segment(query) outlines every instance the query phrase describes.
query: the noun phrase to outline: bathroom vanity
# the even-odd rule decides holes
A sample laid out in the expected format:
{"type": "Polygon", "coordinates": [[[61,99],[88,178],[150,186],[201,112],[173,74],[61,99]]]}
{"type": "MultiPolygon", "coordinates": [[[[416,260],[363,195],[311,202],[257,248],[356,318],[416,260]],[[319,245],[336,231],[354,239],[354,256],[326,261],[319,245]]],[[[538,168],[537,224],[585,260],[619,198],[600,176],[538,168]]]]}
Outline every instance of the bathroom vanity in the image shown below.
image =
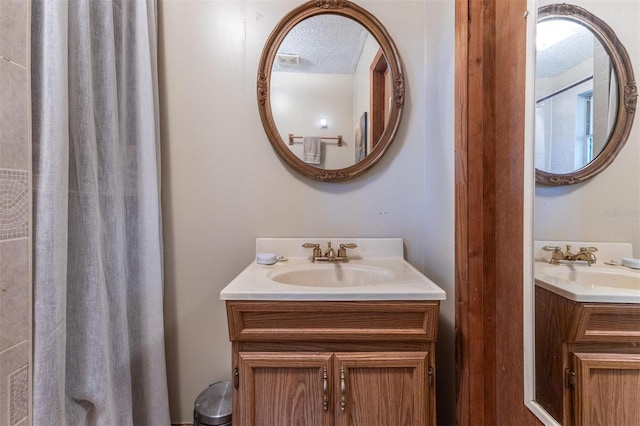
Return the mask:
{"type": "Polygon", "coordinates": [[[565,425],[607,424],[614,425],[640,424],[640,304],[588,303],[575,302],[540,287],[536,287],[536,399],[555,419],[565,425]]]}
{"type": "MultiPolygon", "coordinates": [[[[232,343],[233,421],[246,426],[296,424],[311,425],[362,425],[395,424],[419,426],[436,424],[435,391],[436,370],[435,351],[440,301],[445,297],[444,292],[404,260],[401,239],[348,239],[358,247],[350,251],[348,263],[311,263],[311,252],[301,247],[309,239],[257,239],[258,253],[266,248],[279,255],[286,252],[287,260],[273,265],[251,264],[220,293],[226,303],[230,339],[232,343]]],[[[327,244],[324,240],[314,239],[314,243],[327,244]]]]}
{"type": "Polygon", "coordinates": [[[234,398],[233,419],[244,425],[302,424],[307,425],[354,425],[395,424],[420,426],[435,423],[435,347],[439,302],[414,301],[388,302],[381,301],[327,302],[227,301],[234,379],[234,398]]]}
{"type": "Polygon", "coordinates": [[[588,425],[595,424],[618,425],[640,424],[640,317],[640,272],[619,266],[609,266],[599,262],[596,267],[581,263],[553,265],[536,261],[535,316],[535,362],[536,400],[555,420],[564,425],[588,425]]]}

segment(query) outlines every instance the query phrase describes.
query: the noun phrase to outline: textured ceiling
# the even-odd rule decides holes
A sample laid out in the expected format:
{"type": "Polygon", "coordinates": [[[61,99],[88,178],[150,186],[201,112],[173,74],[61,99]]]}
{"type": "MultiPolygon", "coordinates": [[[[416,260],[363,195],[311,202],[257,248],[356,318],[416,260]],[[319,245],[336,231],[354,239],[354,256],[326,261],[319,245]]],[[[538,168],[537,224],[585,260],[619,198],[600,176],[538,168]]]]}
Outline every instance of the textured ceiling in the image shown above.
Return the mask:
{"type": "Polygon", "coordinates": [[[297,24],[287,35],[278,49],[278,54],[297,54],[300,58],[300,65],[282,65],[274,63],[273,72],[305,72],[335,74],[350,74],[354,72],[367,37],[369,33],[363,26],[351,19],[337,15],[329,14],[323,14],[311,17],[297,24]]]}
{"type": "MultiPolygon", "coordinates": [[[[540,78],[549,78],[563,73],[594,56],[594,43],[597,41],[591,31],[581,25],[571,22],[566,21],[565,24],[570,25],[572,30],[576,30],[574,34],[558,43],[536,53],[536,76],[540,78]]],[[[537,28],[541,29],[540,24],[537,28]]]]}

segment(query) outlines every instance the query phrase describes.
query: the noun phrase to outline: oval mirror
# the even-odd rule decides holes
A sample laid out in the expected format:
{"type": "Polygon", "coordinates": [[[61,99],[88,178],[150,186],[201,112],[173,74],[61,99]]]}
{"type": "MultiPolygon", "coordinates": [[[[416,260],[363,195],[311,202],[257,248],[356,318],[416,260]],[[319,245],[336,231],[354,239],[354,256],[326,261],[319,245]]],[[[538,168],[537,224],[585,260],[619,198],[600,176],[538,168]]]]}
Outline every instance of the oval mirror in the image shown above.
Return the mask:
{"type": "Polygon", "coordinates": [[[586,10],[569,4],[555,4],[540,7],[536,34],[535,127],[535,149],[534,158],[537,182],[552,185],[562,185],[579,183],[601,172],[612,162],[627,140],[631,128],[637,100],[637,90],[630,61],[625,49],[609,26],[586,10]]]}
{"type": "Polygon", "coordinates": [[[402,114],[405,92],[402,68],[396,47],[381,23],[365,9],[345,0],[318,0],[308,2],[294,9],[280,21],[267,40],[259,64],[257,91],[260,116],[269,141],[282,159],[296,171],[313,179],[332,182],[343,181],[359,175],[374,165],[386,151],[396,135],[402,114]]]}

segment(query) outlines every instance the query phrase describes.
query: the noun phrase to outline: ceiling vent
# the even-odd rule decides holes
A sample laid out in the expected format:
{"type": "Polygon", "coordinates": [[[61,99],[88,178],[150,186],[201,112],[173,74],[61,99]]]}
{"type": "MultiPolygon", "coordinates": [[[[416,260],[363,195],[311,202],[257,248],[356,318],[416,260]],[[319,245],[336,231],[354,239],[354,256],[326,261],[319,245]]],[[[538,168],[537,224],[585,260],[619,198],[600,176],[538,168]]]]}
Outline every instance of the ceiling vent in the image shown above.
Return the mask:
{"type": "Polygon", "coordinates": [[[284,66],[296,66],[300,65],[300,56],[297,54],[285,54],[281,53],[276,55],[276,60],[277,64],[284,66]]]}

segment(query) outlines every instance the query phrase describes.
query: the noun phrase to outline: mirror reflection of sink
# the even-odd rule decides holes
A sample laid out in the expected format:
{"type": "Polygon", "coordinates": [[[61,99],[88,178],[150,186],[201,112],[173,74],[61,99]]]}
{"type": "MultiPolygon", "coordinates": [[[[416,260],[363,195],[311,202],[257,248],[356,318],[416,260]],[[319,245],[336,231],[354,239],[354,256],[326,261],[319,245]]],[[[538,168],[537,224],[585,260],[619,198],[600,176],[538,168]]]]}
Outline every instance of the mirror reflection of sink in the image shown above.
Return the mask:
{"type": "Polygon", "coordinates": [[[329,263],[327,264],[319,264],[288,266],[283,269],[271,271],[267,276],[272,280],[279,283],[300,286],[325,287],[350,287],[369,286],[391,282],[397,275],[391,270],[384,268],[365,265],[352,265],[344,263],[329,263]]]}
{"type": "Polygon", "coordinates": [[[545,270],[545,275],[573,282],[580,285],[610,287],[622,289],[634,289],[640,291],[640,273],[631,271],[621,270],[589,269],[582,268],[578,270],[565,268],[563,269],[554,268],[545,270]]]}
{"type": "Polygon", "coordinates": [[[535,262],[535,281],[537,285],[574,301],[583,302],[628,303],[640,303],[640,272],[620,266],[609,266],[601,264],[590,266],[579,264],[570,264],[552,265],[542,262],[535,262]]]}

